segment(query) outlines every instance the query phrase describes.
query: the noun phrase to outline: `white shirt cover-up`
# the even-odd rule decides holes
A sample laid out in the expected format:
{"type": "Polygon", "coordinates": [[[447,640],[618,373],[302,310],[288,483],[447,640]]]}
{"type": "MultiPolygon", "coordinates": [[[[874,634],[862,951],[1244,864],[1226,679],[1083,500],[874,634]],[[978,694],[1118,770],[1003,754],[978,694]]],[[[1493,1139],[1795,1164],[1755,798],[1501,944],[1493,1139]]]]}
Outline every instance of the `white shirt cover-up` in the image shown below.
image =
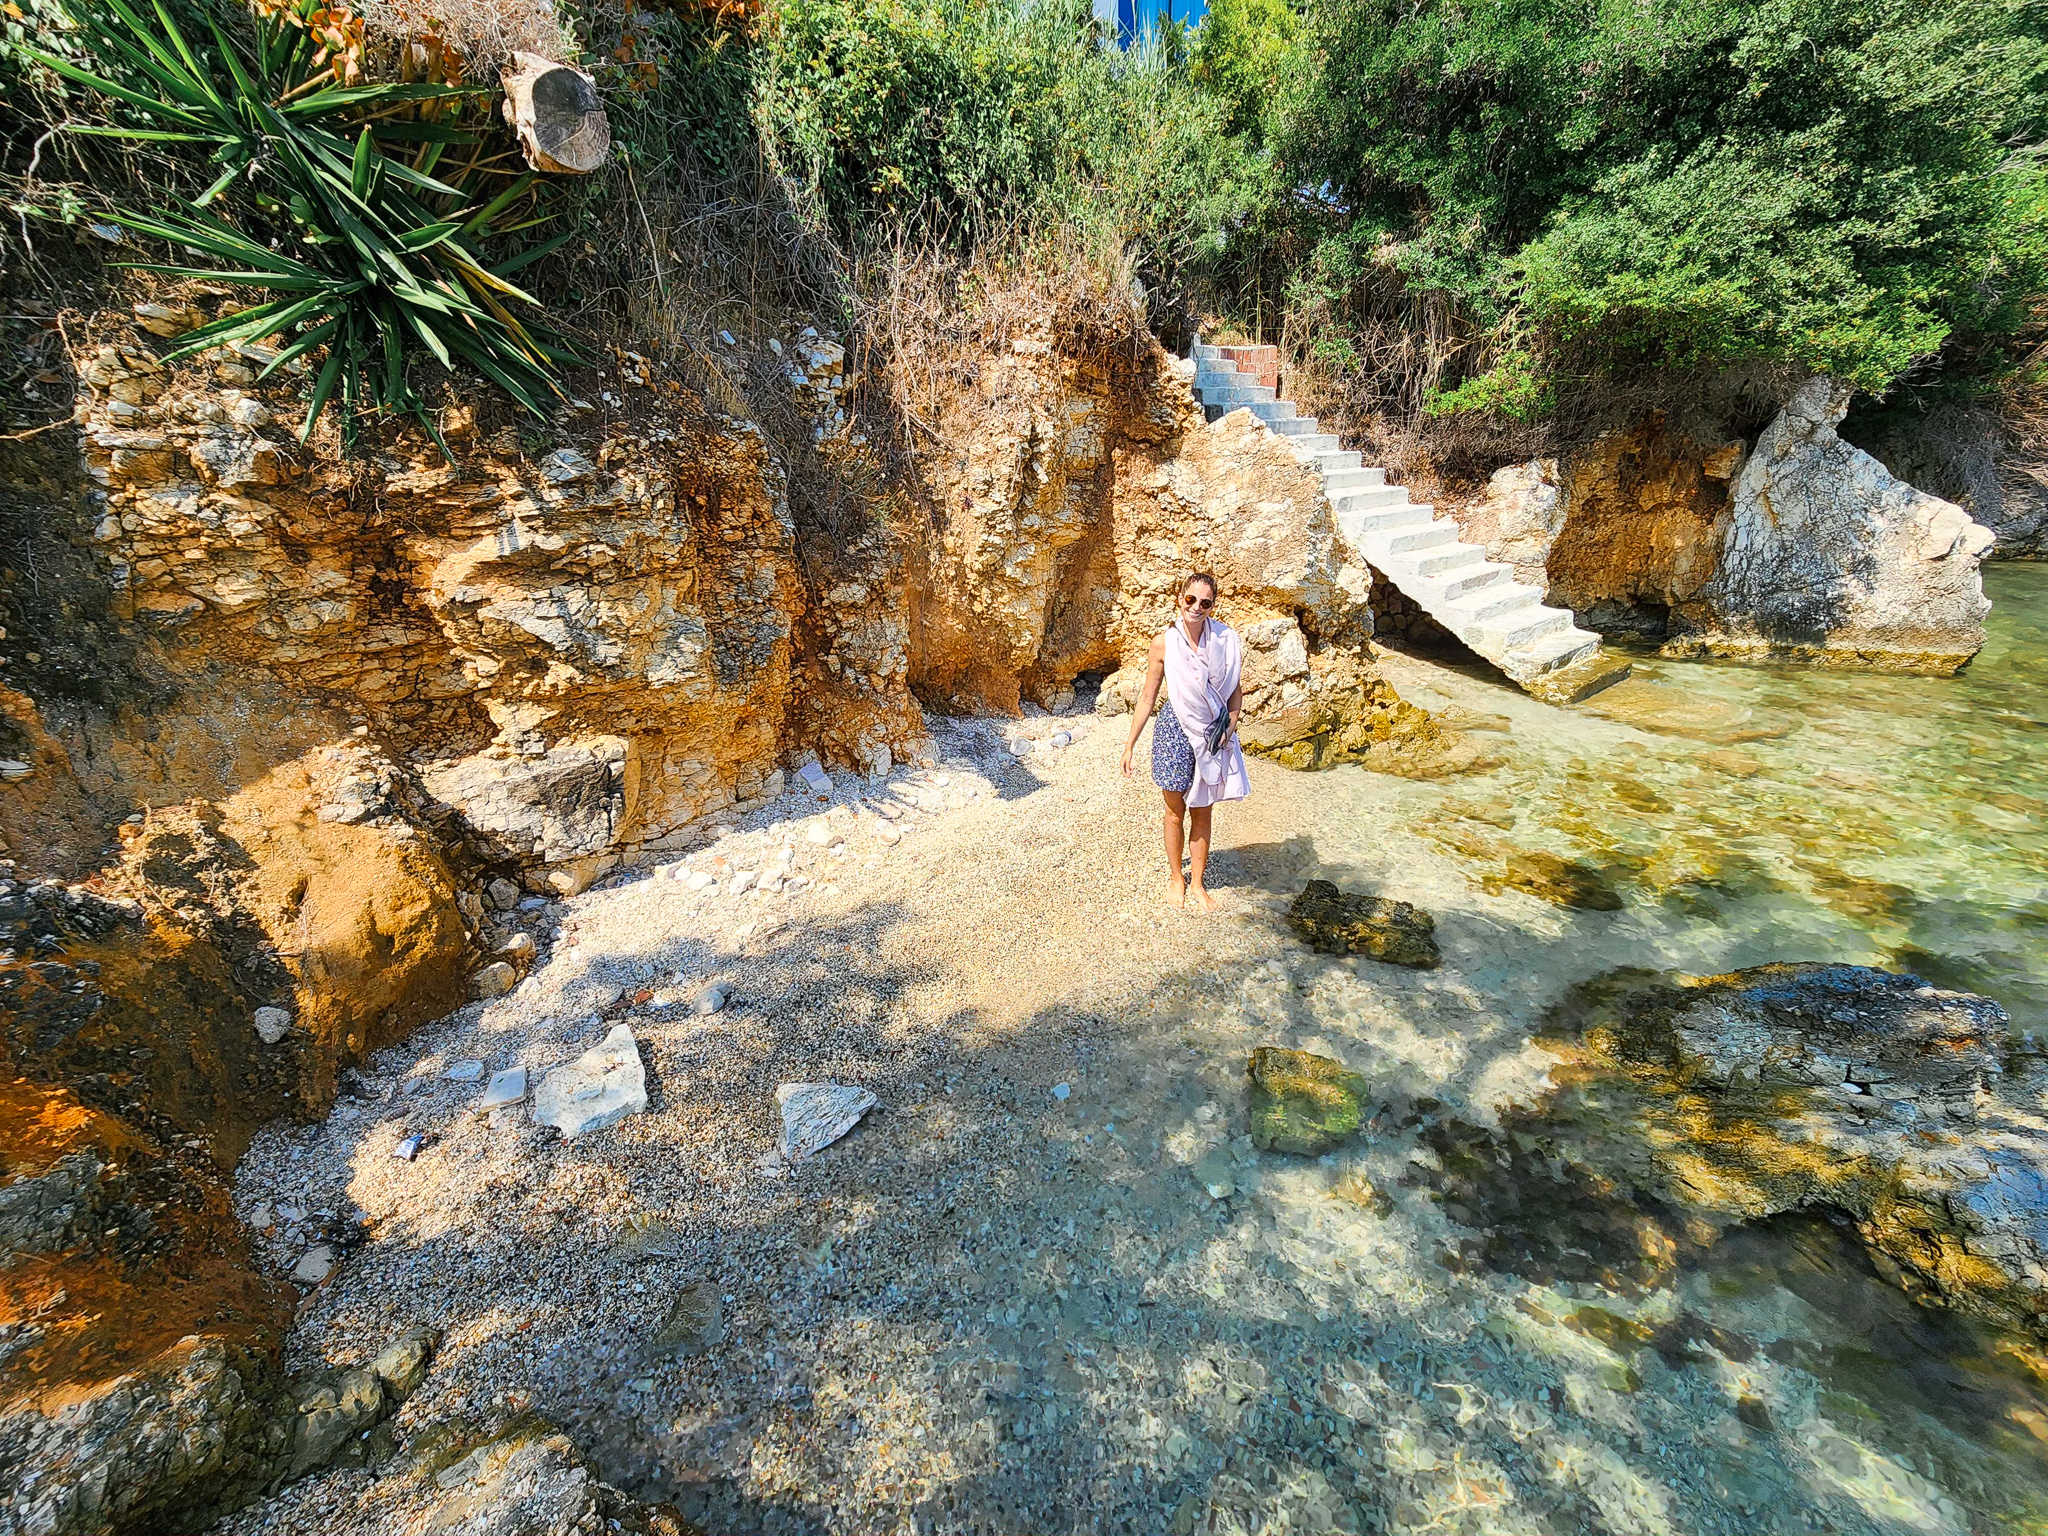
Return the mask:
{"type": "Polygon", "coordinates": [[[1205,620],[1201,642],[1191,645],[1180,622],[1170,625],[1165,638],[1164,675],[1169,704],[1190,744],[1197,768],[1185,800],[1195,808],[1247,797],[1249,786],[1242,750],[1233,731],[1220,752],[1211,756],[1206,747],[1207,730],[1219,713],[1225,712],[1241,678],[1242,641],[1229,626],[1213,618],[1205,620]]]}

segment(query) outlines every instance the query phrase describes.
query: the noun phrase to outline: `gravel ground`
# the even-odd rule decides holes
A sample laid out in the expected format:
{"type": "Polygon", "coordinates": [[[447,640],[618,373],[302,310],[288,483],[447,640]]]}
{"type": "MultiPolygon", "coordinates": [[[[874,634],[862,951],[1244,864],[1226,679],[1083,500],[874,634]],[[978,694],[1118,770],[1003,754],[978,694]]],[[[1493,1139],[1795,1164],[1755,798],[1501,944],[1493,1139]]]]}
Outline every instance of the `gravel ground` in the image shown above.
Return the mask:
{"type": "MultiPolygon", "coordinates": [[[[994,722],[935,722],[931,766],[779,805],[682,861],[523,915],[539,951],[530,978],[506,998],[468,1006],[373,1062],[324,1124],[266,1131],[241,1165],[237,1200],[282,1272],[325,1230],[361,1235],[305,1306],[288,1364],[355,1363],[413,1323],[444,1330],[437,1363],[396,1424],[402,1440],[535,1412],[562,1425],[605,1477],[719,1532],[1537,1532],[1966,1531],[1968,1518],[1924,1475],[1857,1443],[1825,1416],[1813,1378],[1772,1358],[1627,1359],[1564,1320],[1593,1291],[1444,1266],[1461,1233],[1427,1195],[1428,1130],[1536,1096],[1551,1059],[1526,1041],[1568,952],[1575,976],[1645,955],[1648,920],[1479,893],[1452,856],[1408,827],[1413,809],[1474,788],[1409,784],[1353,770],[1302,776],[1254,761],[1250,801],[1218,810],[1217,914],[1170,911],[1160,902],[1156,792],[1115,772],[1126,721],[1083,718],[1070,746],[1012,759],[994,722]],[[1356,1147],[1317,1162],[1256,1155],[1246,1135],[1243,1063],[1260,1043],[1325,1051],[1369,1076],[1379,1111],[1356,1147]],[[649,1068],[650,1110],[569,1142],[519,1109],[476,1115],[483,1083],[443,1077],[460,1060],[542,1076],[624,1019],[649,1068]],[[1314,874],[1435,911],[1445,967],[1424,973],[1307,953],[1283,924],[1287,901],[1314,874]],[[777,1084],[858,1084],[880,1102],[844,1140],[794,1168],[778,1157],[777,1084]],[[788,846],[801,888],[730,893],[788,846]],[[1737,1413],[1743,1399],[1770,1404],[1771,1434],[1737,1413]],[[692,1006],[714,981],[733,994],[715,1015],[692,1006]],[[436,1138],[410,1163],[393,1148],[419,1130],[436,1138]]],[[[338,1469],[289,1487],[219,1528],[283,1536],[420,1529],[431,1484],[338,1469]]],[[[1488,689],[1475,703],[1516,717],[1542,706],[1488,689]]],[[[1654,1321],[1672,1296],[1598,1300],[1654,1321]]]]}

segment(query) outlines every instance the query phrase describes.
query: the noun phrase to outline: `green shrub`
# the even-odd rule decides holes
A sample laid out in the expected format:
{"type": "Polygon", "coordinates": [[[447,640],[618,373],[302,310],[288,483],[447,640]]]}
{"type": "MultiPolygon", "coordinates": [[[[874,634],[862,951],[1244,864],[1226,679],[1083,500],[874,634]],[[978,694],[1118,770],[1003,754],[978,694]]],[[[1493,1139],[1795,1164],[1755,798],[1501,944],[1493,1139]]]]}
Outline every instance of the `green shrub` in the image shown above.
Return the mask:
{"type": "Polygon", "coordinates": [[[161,0],[148,20],[120,0],[109,0],[90,34],[94,51],[115,68],[97,73],[53,52],[23,51],[61,77],[95,92],[147,123],[76,124],[72,131],[137,143],[179,145],[218,172],[202,193],[147,212],[109,210],[113,223],[208,260],[208,266],[137,262],[145,271],[260,289],[274,297],[190,331],[169,356],[280,337],[284,343],[264,374],[326,349],[299,437],[303,442],[331,400],[339,398],[349,438],[365,405],[408,413],[440,441],[410,378],[408,356],[421,346],[445,368],[461,364],[489,378],[535,415],[555,388],[554,366],[569,355],[536,320],[521,321],[512,308],[535,302],[508,278],[545,245],[488,267],[471,247],[503,225],[522,227],[531,177],[520,177],[487,200],[476,193],[478,131],[426,118],[412,109],[476,97],[476,88],[426,84],[335,85],[313,36],[286,11],[258,21],[254,48],[245,48],[209,19],[210,42],[191,43],[161,0]],[[449,150],[456,184],[434,176],[449,150]]]}

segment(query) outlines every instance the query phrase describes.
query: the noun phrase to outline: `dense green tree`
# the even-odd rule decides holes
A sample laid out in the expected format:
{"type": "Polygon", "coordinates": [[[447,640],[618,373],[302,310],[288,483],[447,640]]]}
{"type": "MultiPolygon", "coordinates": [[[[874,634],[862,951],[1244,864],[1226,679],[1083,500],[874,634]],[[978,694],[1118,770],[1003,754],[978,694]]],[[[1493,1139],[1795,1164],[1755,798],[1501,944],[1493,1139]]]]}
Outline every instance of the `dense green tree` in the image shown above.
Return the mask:
{"type": "Polygon", "coordinates": [[[1262,136],[1266,117],[1277,107],[1286,86],[1303,78],[1298,19],[1292,0],[1214,0],[1194,34],[1193,67],[1194,78],[1228,104],[1225,132],[1262,136]]]}
{"type": "MultiPolygon", "coordinates": [[[[1532,368],[1682,369],[1759,358],[1827,372],[1877,392],[1953,344],[1981,359],[1983,339],[2014,331],[2045,280],[2041,140],[2048,66],[2035,9],[2017,0],[1318,0],[1308,26],[1318,74],[1291,109],[1281,149],[1292,179],[1338,209],[1313,268],[1331,283],[1386,269],[1453,298],[1473,325],[1498,328],[1509,374],[1528,382],[1532,368]]],[[[1481,383],[1468,398],[1492,405],[1517,392],[1508,377],[1481,383]]]]}

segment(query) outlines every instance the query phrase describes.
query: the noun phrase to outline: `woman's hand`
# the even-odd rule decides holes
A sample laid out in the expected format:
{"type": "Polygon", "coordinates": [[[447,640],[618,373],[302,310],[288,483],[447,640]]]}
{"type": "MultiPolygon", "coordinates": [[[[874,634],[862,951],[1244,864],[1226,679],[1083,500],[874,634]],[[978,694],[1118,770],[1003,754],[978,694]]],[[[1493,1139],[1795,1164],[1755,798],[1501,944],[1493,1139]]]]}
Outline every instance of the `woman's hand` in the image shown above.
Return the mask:
{"type": "Polygon", "coordinates": [[[1133,773],[1133,747],[1128,744],[1121,758],[1121,770],[1124,777],[1131,777],[1133,773]]]}

